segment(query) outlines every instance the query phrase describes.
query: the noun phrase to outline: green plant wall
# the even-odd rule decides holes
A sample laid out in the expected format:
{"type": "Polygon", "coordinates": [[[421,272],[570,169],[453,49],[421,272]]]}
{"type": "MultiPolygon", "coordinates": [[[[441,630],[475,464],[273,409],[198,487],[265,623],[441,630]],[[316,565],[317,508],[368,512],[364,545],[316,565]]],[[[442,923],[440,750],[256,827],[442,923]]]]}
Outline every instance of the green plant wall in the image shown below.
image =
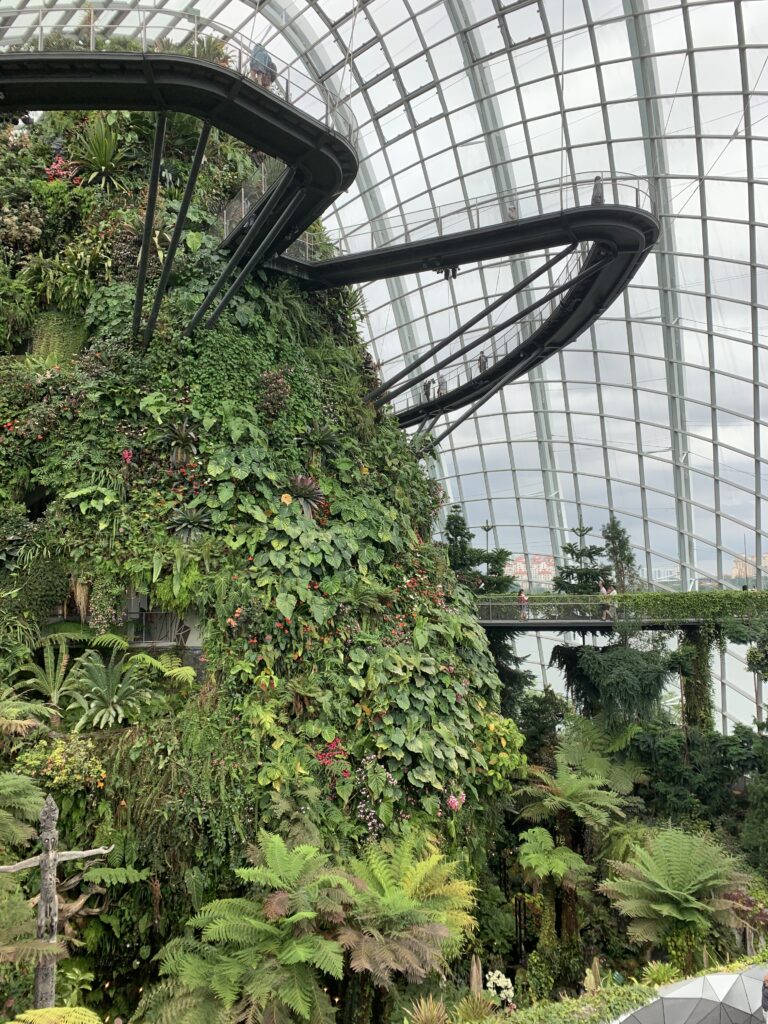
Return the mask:
{"type": "MultiPolygon", "coordinates": [[[[212,233],[218,190],[235,179],[244,157],[236,145],[216,140],[219,175],[201,183],[154,341],[146,353],[129,337],[134,282],[122,259],[130,210],[142,192],[146,159],[135,115],[115,115],[117,137],[132,140],[134,160],[121,161],[121,189],[105,190],[51,170],[48,135],[64,136],[64,155],[76,146],[85,118],[59,114],[31,129],[23,144],[9,134],[0,141],[0,184],[22,197],[43,194],[46,217],[38,251],[5,244],[14,286],[32,289],[34,353],[57,361],[7,356],[0,361],[0,497],[15,519],[1,534],[0,589],[14,592],[14,613],[39,630],[64,601],[74,630],[81,614],[94,633],[129,632],[125,600],[199,624],[203,641],[184,656],[196,668],[197,684],[155,680],[156,700],[115,728],[90,730],[87,741],[104,774],[57,782],[42,759],[26,756],[27,770],[60,799],[62,840],[69,845],[115,844],[108,866],[139,872],[109,891],[108,909],[73,923],[96,982],[88,1004],[125,1015],[155,970],[150,958],[202,901],[238,891],[234,870],[263,826],[293,839],[351,848],[421,825],[460,847],[490,801],[509,791],[523,739],[512,721],[499,714],[499,682],[471,601],[429,538],[441,498],[396,423],[364,402],[371,366],[358,334],[358,302],[350,291],[308,295],[288,279],[260,274],[213,328],[185,338],[183,328],[225,260],[212,233]],[[86,257],[98,246],[99,265],[86,257]]],[[[177,203],[172,190],[161,195],[158,238],[166,237],[177,203]]],[[[0,748],[5,761],[40,747],[35,734],[0,748]]],[[[171,133],[168,147],[178,161],[187,159],[186,140],[171,133]]],[[[18,354],[28,341],[21,326],[7,346],[18,354]]],[[[65,732],[81,716],[64,712],[65,732]]]]}

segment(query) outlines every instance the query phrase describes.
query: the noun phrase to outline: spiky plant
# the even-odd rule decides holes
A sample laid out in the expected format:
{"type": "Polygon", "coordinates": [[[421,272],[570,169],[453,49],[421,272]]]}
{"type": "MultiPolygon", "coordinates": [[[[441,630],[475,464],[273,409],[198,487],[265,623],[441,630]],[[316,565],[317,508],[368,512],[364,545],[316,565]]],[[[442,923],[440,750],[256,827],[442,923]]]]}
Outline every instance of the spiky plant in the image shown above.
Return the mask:
{"type": "Polygon", "coordinates": [[[320,467],[326,459],[339,449],[340,437],[338,432],[331,427],[315,419],[299,438],[299,445],[306,451],[311,465],[320,467]]]}
{"type": "Polygon", "coordinates": [[[416,1000],[404,1011],[406,1019],[412,1024],[448,1024],[449,1016],[445,1003],[440,999],[435,999],[431,993],[426,997],[421,996],[416,1000]]]}
{"type": "Polygon", "coordinates": [[[170,453],[169,460],[172,467],[180,467],[189,462],[197,453],[198,435],[189,420],[185,418],[181,421],[168,423],[162,435],[162,440],[170,446],[170,453]]]}
{"type": "Polygon", "coordinates": [[[482,993],[467,995],[455,1005],[452,1017],[454,1024],[484,1024],[496,1019],[496,1007],[487,995],[482,993]]]}
{"type": "Polygon", "coordinates": [[[681,979],[681,975],[679,969],[672,964],[663,962],[657,960],[653,960],[644,965],[641,978],[642,984],[651,987],[658,987],[673,983],[681,979]]]}
{"type": "Polygon", "coordinates": [[[736,861],[711,839],[670,827],[651,833],[642,848],[634,850],[626,862],[611,862],[612,877],[599,887],[620,913],[629,919],[628,934],[637,942],[667,948],[676,967],[689,971],[695,966],[705,938],[715,925],[734,925],[736,904],[730,893],[740,884],[741,876],[736,861]]]}
{"type": "Polygon", "coordinates": [[[288,492],[299,504],[305,516],[313,519],[323,512],[326,504],[326,497],[315,478],[310,475],[300,475],[293,478],[288,484],[288,492]]]}
{"type": "Polygon", "coordinates": [[[204,506],[190,506],[184,505],[174,510],[170,516],[170,528],[181,540],[187,543],[195,540],[211,527],[211,512],[204,506]]]}
{"type": "Polygon", "coordinates": [[[133,159],[129,150],[123,146],[117,132],[101,117],[89,122],[74,144],[72,156],[79,168],[85,184],[99,186],[104,192],[126,191],[126,174],[133,159]]]}

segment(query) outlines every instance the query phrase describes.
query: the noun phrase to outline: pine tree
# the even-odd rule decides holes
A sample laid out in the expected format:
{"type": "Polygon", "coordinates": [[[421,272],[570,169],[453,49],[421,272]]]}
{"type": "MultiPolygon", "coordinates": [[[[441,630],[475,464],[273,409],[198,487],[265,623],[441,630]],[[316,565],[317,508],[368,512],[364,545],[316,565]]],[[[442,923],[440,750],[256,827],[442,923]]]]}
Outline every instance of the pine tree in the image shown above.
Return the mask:
{"type": "Polygon", "coordinates": [[[636,560],[629,534],[616,517],[611,513],[608,523],[604,524],[601,531],[605,546],[605,554],[612,566],[616,588],[620,593],[624,593],[636,583],[638,577],[636,560]]]}
{"type": "Polygon", "coordinates": [[[563,545],[562,550],[564,555],[569,561],[558,569],[553,581],[553,589],[557,592],[571,594],[594,594],[598,592],[601,580],[608,586],[612,583],[612,575],[610,566],[598,563],[605,553],[605,547],[589,544],[589,535],[592,531],[592,527],[585,527],[581,522],[578,527],[572,528],[570,532],[576,535],[577,540],[563,545]]]}

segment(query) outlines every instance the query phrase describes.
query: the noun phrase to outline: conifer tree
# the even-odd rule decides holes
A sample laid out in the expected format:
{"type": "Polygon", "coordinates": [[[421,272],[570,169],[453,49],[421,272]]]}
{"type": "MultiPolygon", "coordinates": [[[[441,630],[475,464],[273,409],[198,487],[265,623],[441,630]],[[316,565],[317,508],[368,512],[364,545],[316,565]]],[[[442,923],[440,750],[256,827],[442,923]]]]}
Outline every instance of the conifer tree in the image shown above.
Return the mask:
{"type": "Polygon", "coordinates": [[[611,567],[598,561],[605,555],[605,547],[589,543],[592,527],[586,527],[580,522],[579,526],[569,530],[576,536],[576,540],[563,545],[562,550],[564,555],[569,561],[558,569],[553,581],[553,589],[557,592],[569,594],[594,594],[598,592],[601,580],[608,586],[612,583],[611,567]]]}
{"type": "Polygon", "coordinates": [[[615,586],[620,593],[624,593],[636,583],[638,577],[636,560],[628,531],[624,528],[619,520],[611,513],[608,522],[602,528],[602,537],[605,543],[605,554],[612,566],[615,580],[615,586]]]}

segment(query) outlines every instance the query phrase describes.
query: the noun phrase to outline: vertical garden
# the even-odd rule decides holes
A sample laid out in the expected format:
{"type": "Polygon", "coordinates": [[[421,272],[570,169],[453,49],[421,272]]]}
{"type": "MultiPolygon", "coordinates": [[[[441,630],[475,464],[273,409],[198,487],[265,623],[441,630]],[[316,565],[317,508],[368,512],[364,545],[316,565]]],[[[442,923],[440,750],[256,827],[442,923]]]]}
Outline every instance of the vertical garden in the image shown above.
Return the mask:
{"type": "MultiPolygon", "coordinates": [[[[764,811],[768,754],[762,734],[742,727],[725,739],[712,732],[705,643],[691,635],[679,666],[648,638],[621,635],[605,649],[559,650],[572,702],[538,687],[504,635],[487,637],[475,618],[474,594],[509,590],[505,553],[476,550],[459,510],[448,515],[448,545],[431,542],[443,497],[393,418],[363,401],[375,378],[359,334],[360,298],[352,291],[309,292],[273,272],[258,272],[213,328],[185,336],[184,328],[223,265],[217,230],[220,209],[255,169],[247,149],[213,132],[154,339],[146,351],[130,331],[154,121],[148,114],[117,112],[107,115],[48,114],[32,126],[3,126],[0,155],[0,867],[37,853],[36,823],[45,793],[58,802],[61,850],[111,849],[103,858],[60,865],[57,1003],[70,1013],[44,1019],[200,1022],[452,1022],[573,1020],[575,998],[581,1020],[597,1024],[653,996],[653,984],[737,955],[765,929],[764,811]],[[687,729],[661,699],[676,670],[686,677],[687,729]]],[[[32,1008],[34,966],[47,954],[33,934],[39,872],[0,873],[0,1020],[13,1020],[32,1008]]],[[[150,292],[159,276],[198,132],[191,118],[170,118],[150,260],[150,292]]]]}

